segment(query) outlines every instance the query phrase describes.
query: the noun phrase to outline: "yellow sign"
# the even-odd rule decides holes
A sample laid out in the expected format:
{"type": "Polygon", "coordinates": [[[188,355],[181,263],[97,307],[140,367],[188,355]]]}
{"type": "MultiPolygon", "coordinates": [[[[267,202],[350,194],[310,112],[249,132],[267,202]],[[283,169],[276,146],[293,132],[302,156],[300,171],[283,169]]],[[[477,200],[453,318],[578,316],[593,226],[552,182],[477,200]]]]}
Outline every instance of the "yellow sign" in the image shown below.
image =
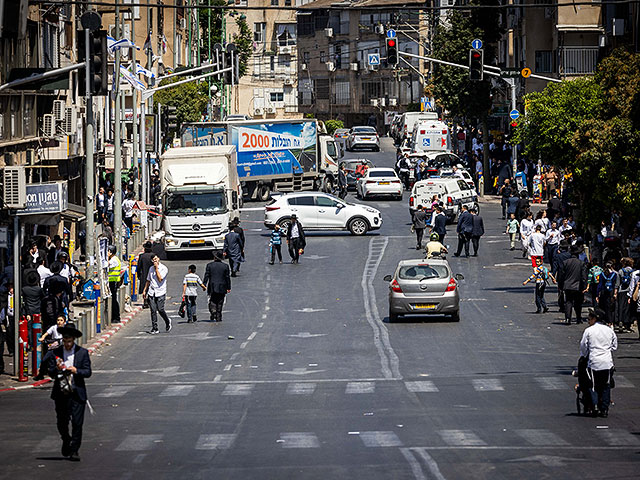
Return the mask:
{"type": "Polygon", "coordinates": [[[521,73],[522,77],[527,78],[532,74],[532,72],[530,68],[523,68],[521,71],[521,73]]]}

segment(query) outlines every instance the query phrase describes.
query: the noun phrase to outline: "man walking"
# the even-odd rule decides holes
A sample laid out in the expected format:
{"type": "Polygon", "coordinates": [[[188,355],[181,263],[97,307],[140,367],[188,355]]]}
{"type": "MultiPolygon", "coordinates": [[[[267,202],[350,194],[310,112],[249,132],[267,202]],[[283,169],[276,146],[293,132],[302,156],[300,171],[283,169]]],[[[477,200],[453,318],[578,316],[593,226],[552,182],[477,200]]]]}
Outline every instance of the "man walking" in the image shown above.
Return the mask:
{"type": "Polygon", "coordinates": [[[473,228],[473,221],[472,216],[469,212],[467,206],[463,205],[462,208],[462,212],[459,217],[457,222],[458,244],[457,250],[454,256],[459,257],[464,247],[466,257],[469,258],[470,241],[473,228]]]}
{"type": "Polygon", "coordinates": [[[296,214],[291,214],[291,223],[287,232],[287,241],[289,253],[292,259],[291,263],[296,265],[299,261],[299,257],[301,252],[306,246],[305,234],[302,225],[297,219],[296,214]]]}
{"type": "Polygon", "coordinates": [[[120,309],[118,299],[118,291],[121,283],[122,275],[122,267],[121,262],[117,255],[117,247],[111,244],[108,248],[108,283],[111,296],[111,321],[114,323],[120,323],[120,309]]]}
{"type": "Polygon", "coordinates": [[[433,220],[432,233],[437,233],[439,237],[439,241],[444,245],[444,241],[446,234],[446,216],[443,211],[442,207],[439,205],[435,206],[436,213],[433,220]]]}
{"type": "Polygon", "coordinates": [[[471,208],[472,220],[472,225],[471,239],[474,252],[472,256],[477,257],[478,255],[479,243],[481,236],[483,236],[485,232],[484,228],[483,219],[478,213],[476,208],[471,208]]]}
{"type": "Polygon", "coordinates": [[[562,288],[564,293],[565,321],[567,325],[571,325],[572,310],[575,310],[576,316],[576,324],[582,323],[582,319],[581,315],[584,296],[583,292],[586,286],[587,272],[586,265],[578,257],[583,249],[576,247],[571,247],[571,257],[563,262],[558,271],[559,278],[558,283],[562,288]]]}
{"type": "Polygon", "coordinates": [[[612,328],[604,325],[605,313],[599,308],[589,308],[589,327],[585,329],[580,344],[580,352],[581,356],[588,358],[588,369],[591,385],[590,389],[592,404],[597,407],[597,414],[601,417],[607,418],[610,401],[610,394],[612,371],[614,367],[612,354],[617,348],[617,338],[612,328]]]}
{"type": "Polygon", "coordinates": [[[422,242],[424,231],[426,227],[426,213],[424,210],[422,205],[418,205],[417,210],[414,214],[412,222],[413,222],[413,228],[415,232],[417,241],[416,251],[422,249],[422,242]]]}
{"type": "Polygon", "coordinates": [[[545,235],[542,233],[542,229],[541,225],[535,225],[535,231],[529,236],[528,243],[528,248],[531,258],[533,268],[540,266],[543,262],[544,252],[545,239],[545,235]]]}
{"type": "MultiPolygon", "coordinates": [[[[145,286],[147,277],[152,264],[152,259],[154,255],[152,252],[152,243],[148,241],[143,244],[144,251],[138,257],[136,274],[139,284],[138,289],[138,293],[142,296],[145,286]]],[[[149,308],[148,298],[143,298],[143,308],[149,308]]]]}
{"type": "Polygon", "coordinates": [[[222,257],[215,251],[213,261],[207,264],[205,274],[203,281],[207,288],[207,292],[209,296],[209,308],[211,322],[222,322],[222,314],[225,295],[231,291],[231,284],[229,268],[226,264],[222,262],[222,257]]]}
{"type": "Polygon", "coordinates": [[[57,428],[63,442],[61,451],[62,455],[74,461],[79,461],[78,452],[81,444],[85,407],[87,400],[87,395],[85,379],[91,377],[92,372],[89,354],[86,349],[75,344],[75,339],[81,337],[82,333],[76,329],[73,323],[68,323],[65,327],[59,328],[58,333],[62,335],[62,345],[48,352],[43,360],[43,365],[47,366],[48,375],[54,379],[51,397],[54,401],[57,420],[57,428]],[[71,421],[71,436],[69,432],[69,421],[71,421]]]}
{"type": "Polygon", "coordinates": [[[240,267],[240,263],[244,261],[243,252],[243,244],[240,236],[234,229],[235,225],[233,223],[229,225],[229,233],[225,234],[223,249],[223,255],[228,258],[231,271],[231,276],[235,277],[240,267]]]}
{"type": "Polygon", "coordinates": [[[348,186],[346,173],[345,168],[345,163],[341,163],[338,175],[339,198],[344,199],[347,195],[347,188],[348,186]]]}
{"type": "Polygon", "coordinates": [[[157,317],[159,313],[165,322],[167,333],[171,331],[172,327],[171,321],[165,311],[165,302],[167,290],[167,281],[168,269],[165,265],[161,263],[159,258],[155,253],[152,259],[152,266],[149,271],[146,281],[145,288],[143,292],[143,296],[148,298],[150,309],[152,327],[151,334],[159,334],[157,322],[157,317]]]}

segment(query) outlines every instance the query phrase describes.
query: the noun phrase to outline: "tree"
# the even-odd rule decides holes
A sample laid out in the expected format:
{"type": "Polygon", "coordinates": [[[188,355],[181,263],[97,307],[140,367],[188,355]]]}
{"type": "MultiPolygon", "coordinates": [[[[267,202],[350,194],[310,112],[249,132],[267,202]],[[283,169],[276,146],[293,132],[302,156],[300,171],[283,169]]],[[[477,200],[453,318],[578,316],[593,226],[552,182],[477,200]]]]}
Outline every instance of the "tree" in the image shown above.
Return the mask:
{"type": "MultiPolygon", "coordinates": [[[[208,86],[206,82],[197,83],[194,81],[156,92],[154,98],[154,103],[158,103],[164,105],[169,105],[177,107],[177,115],[179,123],[200,121],[206,109],[209,98],[207,90],[208,86]]],[[[160,82],[161,86],[185,79],[178,76],[167,79],[160,82]]]]}
{"type": "Polygon", "coordinates": [[[252,33],[245,18],[241,15],[236,21],[238,28],[238,33],[234,34],[234,37],[233,41],[237,48],[238,56],[240,61],[239,70],[240,77],[244,76],[248,70],[248,66],[253,49],[252,33]]]}

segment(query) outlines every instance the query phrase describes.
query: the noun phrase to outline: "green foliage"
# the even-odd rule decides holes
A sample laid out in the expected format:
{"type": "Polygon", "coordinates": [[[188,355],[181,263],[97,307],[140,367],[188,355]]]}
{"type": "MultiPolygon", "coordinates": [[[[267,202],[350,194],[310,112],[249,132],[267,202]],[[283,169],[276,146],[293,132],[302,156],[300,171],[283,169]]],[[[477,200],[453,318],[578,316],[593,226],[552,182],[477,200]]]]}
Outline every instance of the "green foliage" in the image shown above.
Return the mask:
{"type": "MultiPolygon", "coordinates": [[[[208,86],[206,82],[199,83],[191,82],[157,92],[154,96],[154,101],[163,105],[177,106],[177,115],[179,123],[200,121],[203,114],[205,113],[207,104],[209,99],[207,90],[208,86]]],[[[165,85],[185,78],[178,77],[174,77],[160,82],[160,85],[165,85]]]]}
{"type": "Polygon", "coordinates": [[[236,21],[239,31],[238,33],[234,34],[234,42],[237,48],[238,54],[240,60],[239,73],[242,78],[248,71],[248,66],[253,50],[252,32],[248,25],[247,21],[240,16],[236,21]]]}
{"type": "Polygon", "coordinates": [[[327,120],[326,122],[325,120],[325,125],[327,132],[329,135],[333,135],[336,129],[343,128],[344,128],[344,122],[340,120],[327,120]]]}

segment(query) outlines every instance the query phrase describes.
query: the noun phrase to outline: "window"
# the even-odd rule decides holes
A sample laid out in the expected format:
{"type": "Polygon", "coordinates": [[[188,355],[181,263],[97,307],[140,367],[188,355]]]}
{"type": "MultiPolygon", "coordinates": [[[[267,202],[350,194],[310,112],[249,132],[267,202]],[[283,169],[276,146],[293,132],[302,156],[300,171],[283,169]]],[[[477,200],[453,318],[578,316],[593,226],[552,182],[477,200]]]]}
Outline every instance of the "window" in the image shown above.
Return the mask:
{"type": "Polygon", "coordinates": [[[535,73],[553,73],[553,54],[551,50],[547,51],[535,51],[535,73]]]}
{"type": "Polygon", "coordinates": [[[310,56],[309,52],[303,52],[303,63],[309,64],[310,56]]]}
{"type": "Polygon", "coordinates": [[[271,55],[273,56],[270,56],[270,70],[272,73],[275,69],[275,56],[271,55]]]}
{"type": "Polygon", "coordinates": [[[303,196],[299,197],[296,197],[288,199],[288,204],[290,205],[305,206],[314,206],[315,204],[314,200],[315,196],[303,196]]]}
{"type": "Polygon", "coordinates": [[[333,104],[342,105],[348,105],[351,103],[350,98],[350,85],[349,81],[336,81],[333,86],[334,100],[333,104]]]}
{"type": "Polygon", "coordinates": [[[36,123],[37,123],[35,115],[35,96],[28,95],[30,96],[24,96],[23,105],[23,136],[25,137],[32,136],[36,134],[36,123]]]}
{"type": "Polygon", "coordinates": [[[284,3],[285,6],[290,6],[292,5],[291,0],[285,0],[284,3]]]}
{"type": "Polygon", "coordinates": [[[266,23],[264,22],[258,22],[254,23],[254,42],[259,43],[264,43],[266,40],[266,23]]]}
{"type": "Polygon", "coordinates": [[[337,208],[337,201],[331,198],[322,196],[317,196],[319,197],[316,197],[317,206],[324,207],[328,207],[337,208]]]}
{"type": "Polygon", "coordinates": [[[367,175],[371,178],[379,178],[392,177],[396,177],[395,171],[391,170],[376,170],[372,171],[369,171],[369,175],[367,175]]]}
{"type": "Polygon", "coordinates": [[[327,61],[326,52],[324,51],[320,51],[320,63],[326,63],[327,61]]]}
{"type": "Polygon", "coordinates": [[[290,55],[279,55],[278,58],[278,66],[280,67],[289,68],[291,63],[291,59],[290,55]]]}
{"type": "Polygon", "coordinates": [[[274,6],[278,6],[279,4],[279,0],[271,0],[271,5],[274,6]]]}
{"type": "Polygon", "coordinates": [[[419,265],[401,267],[398,273],[399,279],[411,280],[420,278],[421,279],[430,279],[445,278],[449,277],[449,271],[445,265],[435,265],[421,264],[419,265]]]}
{"type": "Polygon", "coordinates": [[[42,66],[45,68],[58,68],[58,55],[59,51],[58,44],[58,32],[56,26],[47,22],[43,22],[42,45],[42,66]]]}
{"type": "Polygon", "coordinates": [[[277,40],[278,46],[296,45],[296,37],[297,29],[296,24],[276,24],[275,29],[277,40]]]}
{"type": "Polygon", "coordinates": [[[270,95],[270,101],[273,102],[283,102],[284,100],[284,93],[282,92],[271,92],[270,95]]]}

